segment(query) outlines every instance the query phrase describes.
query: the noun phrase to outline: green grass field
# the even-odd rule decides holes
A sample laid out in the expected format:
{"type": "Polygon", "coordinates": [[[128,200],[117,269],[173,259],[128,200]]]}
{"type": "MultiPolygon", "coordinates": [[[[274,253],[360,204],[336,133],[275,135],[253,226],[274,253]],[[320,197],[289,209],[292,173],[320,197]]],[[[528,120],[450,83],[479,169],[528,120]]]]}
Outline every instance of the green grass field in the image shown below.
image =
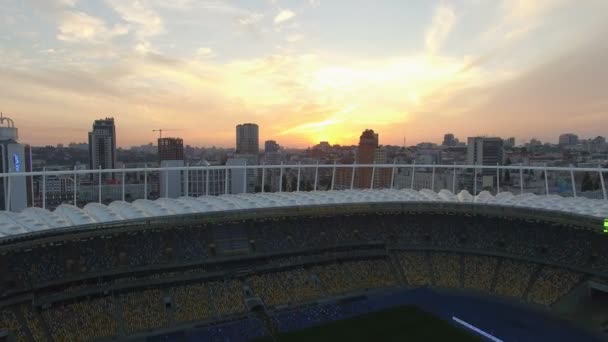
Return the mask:
{"type": "MultiPolygon", "coordinates": [[[[455,327],[444,321],[414,307],[406,306],[369,314],[342,321],[335,322],[303,330],[286,333],[277,336],[278,342],[328,342],[343,341],[356,342],[371,341],[375,342],[406,341],[423,341],[478,342],[482,340],[463,330],[455,327]]],[[[272,338],[257,339],[257,342],[272,342],[272,338]]]]}

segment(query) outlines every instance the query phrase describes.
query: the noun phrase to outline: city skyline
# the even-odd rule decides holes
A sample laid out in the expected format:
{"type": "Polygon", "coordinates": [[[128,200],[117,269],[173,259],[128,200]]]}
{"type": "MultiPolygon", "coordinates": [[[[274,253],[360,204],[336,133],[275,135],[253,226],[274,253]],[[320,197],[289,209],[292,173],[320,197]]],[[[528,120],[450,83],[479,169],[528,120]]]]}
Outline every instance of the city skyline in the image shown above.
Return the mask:
{"type": "Polygon", "coordinates": [[[86,2],[74,0],[33,1],[4,0],[0,40],[0,96],[1,110],[19,123],[22,141],[40,146],[84,141],[92,120],[112,115],[117,121],[116,142],[121,147],[145,144],[156,139],[155,128],[179,129],[174,133],[191,146],[234,146],[234,125],[253,121],[260,126],[259,141],[275,140],[283,146],[304,148],[325,140],[333,144],[355,145],[361,131],[369,127],[382,134],[381,145],[409,145],[427,141],[440,143],[446,131],[462,139],[481,135],[515,137],[519,143],[533,138],[556,143],[559,135],[569,131],[587,138],[606,135],[604,122],[608,112],[604,91],[608,88],[608,76],[603,65],[608,58],[608,47],[600,42],[608,31],[605,21],[608,3],[601,1],[526,1],[386,2],[376,7],[339,1],[260,1],[255,3],[219,1],[175,1],[170,5],[156,0],[86,2]]]}

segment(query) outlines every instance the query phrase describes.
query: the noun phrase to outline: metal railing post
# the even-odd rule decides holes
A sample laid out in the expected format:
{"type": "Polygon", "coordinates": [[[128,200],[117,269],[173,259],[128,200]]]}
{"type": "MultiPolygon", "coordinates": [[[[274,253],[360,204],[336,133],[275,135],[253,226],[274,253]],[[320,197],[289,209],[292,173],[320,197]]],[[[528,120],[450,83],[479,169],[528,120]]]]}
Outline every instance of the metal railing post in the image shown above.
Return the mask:
{"type": "Polygon", "coordinates": [[[225,180],[224,193],[227,194],[228,194],[229,180],[229,175],[228,177],[229,169],[228,165],[226,165],[225,168],[225,180]]]}
{"type": "Polygon", "coordinates": [[[317,165],[319,165],[319,161],[317,161],[315,172],[314,189],[314,191],[317,191],[318,175],[319,166],[317,165]]]}
{"type": "MultiPolygon", "coordinates": [[[[372,172],[370,182],[370,189],[373,189],[374,188],[375,174],[376,167],[374,165],[372,168],[372,172]]],[[[375,162],[374,163],[375,165],[375,162]]]]}
{"type": "Polygon", "coordinates": [[[456,185],[456,163],[454,162],[453,174],[452,181],[452,191],[453,195],[455,193],[456,185]]]}
{"type": "Polygon", "coordinates": [[[416,165],[415,159],[412,164],[411,182],[411,190],[414,190],[414,185],[415,169],[415,163],[416,165]]]}
{"type": "MultiPolygon", "coordinates": [[[[11,194],[12,190],[11,181],[11,176],[9,175],[7,177],[8,184],[7,185],[7,192],[6,207],[5,205],[6,211],[10,211],[11,209],[11,194]]],[[[9,174],[12,172],[12,169],[9,165],[9,174]]]]}
{"type": "Polygon", "coordinates": [[[298,192],[300,191],[300,187],[301,171],[301,162],[298,162],[298,166],[297,181],[296,191],[298,192]]]}
{"type": "Polygon", "coordinates": [[[572,187],[573,197],[575,198],[577,197],[576,188],[575,179],[574,174],[573,167],[574,166],[570,165],[571,169],[570,168],[570,172],[572,187]]]}
{"type": "MultiPolygon", "coordinates": [[[[73,184],[73,203],[77,208],[77,190],[78,178],[78,174],[75,172],[74,171],[73,184]]],[[[74,167],[74,169],[76,172],[76,167],[74,167]]]]}
{"type": "Polygon", "coordinates": [[[144,166],[144,199],[147,200],[148,196],[147,176],[147,163],[145,163],[144,166]]]}
{"type": "Polygon", "coordinates": [[[497,167],[496,171],[497,175],[496,174],[497,178],[497,184],[496,193],[497,195],[500,191],[500,176],[499,163],[497,163],[497,167]]]}
{"type": "Polygon", "coordinates": [[[520,178],[520,195],[523,194],[524,185],[523,180],[523,168],[521,164],[520,163],[520,168],[519,172],[520,178]]]}
{"type": "Polygon", "coordinates": [[[394,181],[396,169],[396,161],[394,161],[393,164],[391,178],[391,182],[390,189],[393,189],[394,187],[394,181]]]}
{"type": "Polygon", "coordinates": [[[281,161],[280,165],[281,165],[280,169],[279,184],[279,192],[282,192],[283,188],[283,166],[282,168],[283,162],[281,161]]]}
{"type": "Polygon", "coordinates": [[[473,192],[474,192],[473,196],[476,196],[477,194],[477,165],[475,162],[474,167],[474,188],[473,192]]]}
{"type": "Polygon", "coordinates": [[[353,163],[351,175],[351,179],[350,188],[352,191],[354,188],[354,184],[356,168],[354,161],[353,163]]]}
{"type": "Polygon", "coordinates": [[[125,167],[123,163],[122,179],[121,181],[122,185],[121,189],[122,195],[121,197],[123,202],[125,201],[125,173],[124,169],[125,167]]]}
{"type": "Polygon", "coordinates": [[[543,173],[544,171],[545,194],[547,196],[549,195],[549,191],[548,178],[546,164],[545,165],[543,173]]]}
{"type": "Polygon", "coordinates": [[[98,202],[101,203],[102,203],[102,194],[101,187],[102,183],[101,176],[102,175],[101,170],[101,165],[99,165],[98,168],[99,169],[98,174],[98,202]]]}
{"type": "Polygon", "coordinates": [[[265,172],[266,168],[265,167],[264,168],[265,164],[264,162],[262,165],[262,177],[261,188],[261,192],[263,193],[265,192],[264,188],[265,184],[265,172]]]}
{"type": "MultiPolygon", "coordinates": [[[[168,184],[169,177],[168,170],[165,170],[165,196],[163,197],[167,198],[169,197],[169,193],[168,195],[169,189],[169,182],[168,184]]],[[[167,168],[167,166],[164,167],[167,168]]]]}
{"type": "Polygon", "coordinates": [[[190,167],[189,163],[187,163],[185,171],[185,196],[188,197],[189,197],[189,172],[190,174],[189,165],[190,167]]]}
{"type": "Polygon", "coordinates": [[[334,165],[332,171],[332,172],[331,189],[329,190],[334,190],[335,178],[336,165],[336,161],[334,161],[334,165]]]}
{"type": "Polygon", "coordinates": [[[243,169],[243,193],[247,193],[248,188],[247,185],[247,168],[245,164],[245,167],[243,169]]]}
{"type": "Polygon", "coordinates": [[[601,184],[603,196],[604,200],[608,200],[608,198],[604,179],[602,170],[600,165],[598,165],[599,171],[599,176],[601,184]]]}
{"type": "Polygon", "coordinates": [[[435,163],[433,163],[432,172],[431,189],[433,191],[434,191],[435,185],[435,174],[436,170],[435,163]]]}
{"type": "Polygon", "coordinates": [[[209,179],[209,173],[210,171],[208,167],[206,170],[205,168],[205,195],[208,196],[209,194],[209,188],[210,184],[209,179]]]}
{"type": "MultiPolygon", "coordinates": [[[[43,167],[42,192],[42,208],[45,209],[46,209],[46,167],[43,167]]],[[[8,210],[7,205],[8,207],[8,201],[5,206],[5,210],[8,210]]]]}

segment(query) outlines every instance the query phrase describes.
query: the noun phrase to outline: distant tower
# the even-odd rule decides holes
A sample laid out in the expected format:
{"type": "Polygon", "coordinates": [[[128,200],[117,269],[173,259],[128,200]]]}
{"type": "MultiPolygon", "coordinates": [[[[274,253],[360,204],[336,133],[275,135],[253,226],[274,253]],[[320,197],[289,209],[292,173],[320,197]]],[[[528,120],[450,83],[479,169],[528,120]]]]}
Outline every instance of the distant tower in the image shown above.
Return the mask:
{"type": "Polygon", "coordinates": [[[236,125],[236,154],[252,154],[259,155],[259,128],[257,124],[251,123],[247,123],[243,124],[236,125]]]}
{"type": "MultiPolygon", "coordinates": [[[[0,112],[0,152],[1,156],[0,160],[2,173],[8,173],[31,172],[31,150],[29,145],[18,143],[18,131],[12,119],[5,117],[0,112]]],[[[33,190],[31,177],[11,177],[10,182],[8,178],[3,178],[0,184],[0,210],[20,211],[31,205],[33,200],[32,193],[33,190]]]]}
{"type": "MultiPolygon", "coordinates": [[[[469,137],[467,147],[467,164],[472,165],[484,165],[488,166],[503,165],[503,141],[501,138],[493,137],[469,137]]],[[[494,175],[497,171],[489,169],[484,169],[481,173],[490,175],[494,175]]]]}
{"type": "MultiPolygon", "coordinates": [[[[98,119],[94,121],[92,132],[89,132],[89,147],[90,169],[114,169],[116,166],[117,155],[116,157],[116,133],[114,121],[114,118],[98,119]]],[[[102,175],[102,179],[113,179],[115,175],[106,173],[102,175]]],[[[96,179],[97,175],[93,174],[93,178],[96,179]]]]}
{"type": "MultiPolygon", "coordinates": [[[[379,137],[377,133],[370,129],[366,129],[360,137],[357,153],[357,164],[370,164],[374,163],[375,152],[378,147],[379,137]]],[[[370,187],[372,168],[358,168],[356,176],[357,181],[356,183],[358,188],[368,188],[370,187]]]]}

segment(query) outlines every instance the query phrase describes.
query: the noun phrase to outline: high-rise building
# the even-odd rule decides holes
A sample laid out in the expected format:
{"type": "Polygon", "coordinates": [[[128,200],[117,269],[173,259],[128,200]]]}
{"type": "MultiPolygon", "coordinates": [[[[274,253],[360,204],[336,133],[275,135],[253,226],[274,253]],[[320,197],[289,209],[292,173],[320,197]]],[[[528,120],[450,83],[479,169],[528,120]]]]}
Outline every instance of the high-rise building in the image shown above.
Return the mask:
{"type": "MultiPolygon", "coordinates": [[[[264,160],[264,165],[276,165],[280,164],[279,153],[280,145],[273,140],[265,141],[264,160]]],[[[279,190],[280,181],[280,169],[270,168],[264,171],[265,176],[263,182],[264,186],[267,191],[275,192],[279,190]]]]}
{"type": "Polygon", "coordinates": [[[244,124],[240,124],[236,126],[236,154],[259,154],[259,128],[257,124],[251,123],[246,123],[244,124]]]}
{"type": "Polygon", "coordinates": [[[504,142],[504,147],[506,147],[511,148],[515,146],[515,137],[509,137],[511,138],[507,138],[504,142]]]}
{"type": "Polygon", "coordinates": [[[158,153],[160,161],[167,160],[184,160],[184,153],[183,140],[180,138],[174,138],[167,137],[163,138],[158,138],[158,153]]]}
{"type": "MultiPolygon", "coordinates": [[[[94,122],[92,131],[88,133],[89,147],[89,165],[90,169],[112,169],[116,167],[116,135],[114,118],[103,119],[95,120],[94,122]]],[[[106,173],[102,173],[102,179],[113,179],[115,175],[106,173]]],[[[96,179],[97,175],[95,173],[91,176],[96,179]]]]}
{"type": "MultiPolygon", "coordinates": [[[[391,180],[392,168],[376,168],[374,174],[374,189],[385,188],[390,188],[391,184],[391,180]]],[[[388,164],[388,152],[386,148],[377,148],[374,153],[374,164],[388,164]]]]}
{"type": "Polygon", "coordinates": [[[450,133],[448,133],[444,135],[444,139],[442,145],[445,146],[456,146],[458,143],[459,142],[457,138],[455,138],[454,134],[450,133]]]}
{"type": "Polygon", "coordinates": [[[573,146],[578,144],[578,140],[579,140],[577,135],[572,133],[564,133],[566,134],[561,134],[559,137],[559,145],[564,146],[573,146]]]}
{"type": "MultiPolygon", "coordinates": [[[[375,152],[378,147],[379,138],[377,133],[370,129],[366,129],[361,135],[357,151],[357,155],[356,159],[358,164],[370,164],[374,163],[374,158],[375,152]]],[[[358,168],[356,171],[356,186],[359,188],[369,188],[371,183],[371,178],[372,168],[358,168]]]]}
{"type": "MultiPolygon", "coordinates": [[[[179,167],[184,166],[184,157],[183,140],[180,138],[171,138],[167,137],[158,139],[158,151],[161,167],[179,167]]],[[[181,196],[185,190],[184,173],[178,170],[166,170],[160,172],[160,193],[161,197],[165,197],[176,198],[181,196]]]]}
{"type": "Polygon", "coordinates": [[[274,140],[268,140],[266,141],[265,142],[265,148],[264,152],[267,153],[278,152],[280,148],[280,145],[274,140]]]}
{"type": "MultiPolygon", "coordinates": [[[[467,154],[467,164],[472,165],[489,165],[493,166],[498,165],[502,165],[503,161],[503,141],[501,138],[493,137],[468,137],[467,154]]],[[[495,170],[486,169],[481,173],[488,174],[496,174],[495,170]]]]}
{"type": "MultiPolygon", "coordinates": [[[[31,151],[29,145],[18,143],[18,131],[12,119],[5,117],[0,113],[0,165],[2,173],[12,173],[27,172],[31,171],[31,151]],[[2,125],[6,122],[6,127],[2,125]]],[[[0,210],[21,211],[32,204],[33,196],[32,177],[8,177],[1,180],[0,185],[0,210]]]]}

